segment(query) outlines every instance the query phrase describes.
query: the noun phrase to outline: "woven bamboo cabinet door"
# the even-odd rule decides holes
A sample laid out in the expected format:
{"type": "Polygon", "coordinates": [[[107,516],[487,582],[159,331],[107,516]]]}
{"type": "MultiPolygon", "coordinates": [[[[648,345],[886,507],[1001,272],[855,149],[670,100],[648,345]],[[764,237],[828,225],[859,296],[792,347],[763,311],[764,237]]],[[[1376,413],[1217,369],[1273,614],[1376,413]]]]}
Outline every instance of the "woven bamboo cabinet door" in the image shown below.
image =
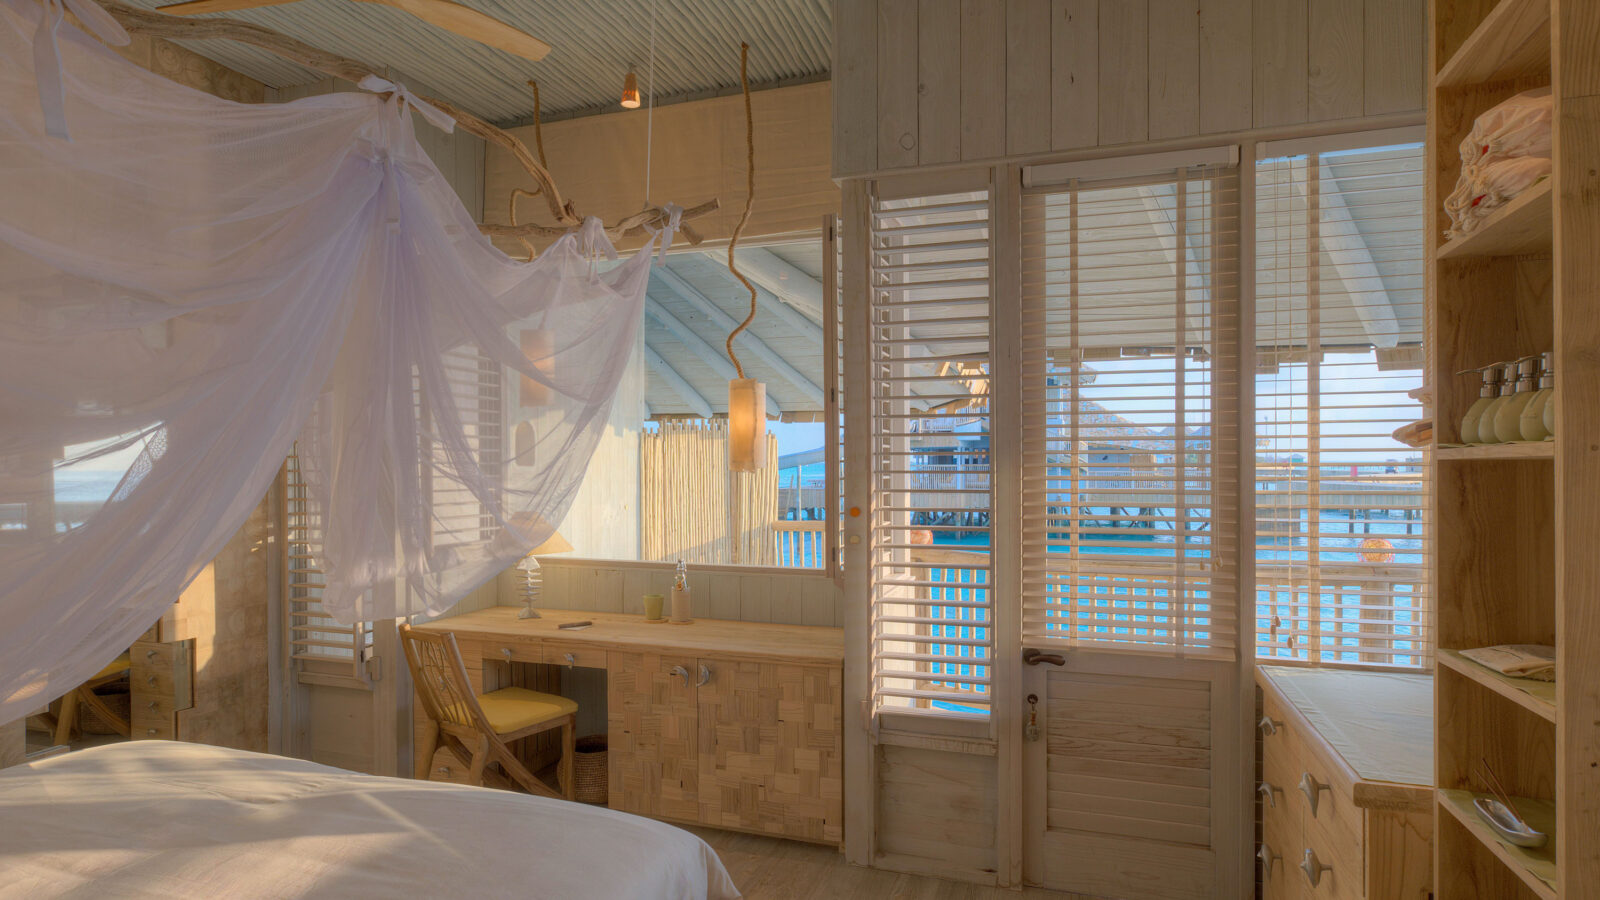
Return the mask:
{"type": "Polygon", "coordinates": [[[842,739],[840,725],[841,669],[703,659],[699,673],[700,820],[708,825],[836,844],[842,838],[842,739]]]}
{"type": "Polygon", "coordinates": [[[636,814],[691,822],[699,820],[696,687],[693,680],[697,662],[693,657],[614,653],[609,656],[608,717],[610,741],[608,765],[609,807],[636,814]]]}

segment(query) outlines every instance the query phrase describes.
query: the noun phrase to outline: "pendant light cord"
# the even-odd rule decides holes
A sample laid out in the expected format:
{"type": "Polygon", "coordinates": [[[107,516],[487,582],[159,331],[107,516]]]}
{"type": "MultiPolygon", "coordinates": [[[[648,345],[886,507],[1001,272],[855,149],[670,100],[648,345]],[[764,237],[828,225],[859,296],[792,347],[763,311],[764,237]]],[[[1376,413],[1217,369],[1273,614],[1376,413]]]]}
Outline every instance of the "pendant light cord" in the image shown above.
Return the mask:
{"type": "Polygon", "coordinates": [[[645,196],[645,208],[650,207],[653,146],[653,122],[656,27],[657,19],[657,0],[652,0],[648,63],[647,74],[648,83],[647,88],[647,150],[645,196]]]}
{"type": "Polygon", "coordinates": [[[740,74],[746,121],[747,159],[747,193],[742,215],[733,231],[728,248],[728,266],[730,271],[744,286],[750,294],[749,314],[729,335],[726,341],[727,352],[736,369],[739,379],[745,379],[745,373],[733,347],[734,339],[753,322],[757,311],[757,294],[755,286],[736,268],[735,251],[738,240],[750,217],[755,188],[753,126],[750,94],[747,75],[748,43],[741,43],[741,59],[740,74]]]}

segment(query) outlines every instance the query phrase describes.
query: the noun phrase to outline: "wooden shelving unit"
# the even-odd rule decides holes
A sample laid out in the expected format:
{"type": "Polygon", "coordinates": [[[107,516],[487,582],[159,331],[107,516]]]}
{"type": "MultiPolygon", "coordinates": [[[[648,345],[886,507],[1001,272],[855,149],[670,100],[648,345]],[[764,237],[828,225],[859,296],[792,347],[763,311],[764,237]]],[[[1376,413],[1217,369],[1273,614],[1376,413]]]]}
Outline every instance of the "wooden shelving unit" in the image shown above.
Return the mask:
{"type": "Polygon", "coordinates": [[[1600,32],[1600,4],[1589,0],[1431,0],[1428,35],[1430,55],[1428,227],[1431,233],[1428,378],[1434,397],[1436,479],[1434,495],[1436,616],[1436,898],[1445,900],[1591,897],[1600,883],[1600,844],[1591,825],[1600,814],[1600,695],[1600,618],[1589,613],[1600,585],[1600,481],[1600,367],[1600,288],[1600,162],[1600,73],[1592,36],[1600,32]],[[1461,239],[1446,242],[1443,202],[1460,177],[1459,144],[1479,115],[1512,95],[1553,85],[1556,171],[1461,239]],[[1557,437],[1548,443],[1460,446],[1457,423],[1477,397],[1478,381],[1458,371],[1549,350],[1555,354],[1557,437]],[[1488,791],[1483,765],[1490,767],[1534,826],[1554,836],[1548,846],[1530,852],[1501,841],[1472,808],[1471,799],[1488,791]],[[1558,677],[1553,685],[1508,678],[1460,656],[1456,649],[1515,643],[1555,645],[1558,677]]]}

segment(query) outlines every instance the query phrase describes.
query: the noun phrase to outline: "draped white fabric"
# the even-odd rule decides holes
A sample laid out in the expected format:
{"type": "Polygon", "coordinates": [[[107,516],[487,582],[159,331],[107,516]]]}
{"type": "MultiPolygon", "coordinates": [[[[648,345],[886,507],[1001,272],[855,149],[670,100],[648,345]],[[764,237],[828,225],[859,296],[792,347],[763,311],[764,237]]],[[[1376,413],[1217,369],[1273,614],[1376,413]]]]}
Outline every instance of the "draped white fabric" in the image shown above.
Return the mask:
{"type": "Polygon", "coordinates": [[[240,105],[185,88],[131,65],[68,23],[58,26],[61,115],[71,140],[50,135],[32,44],[57,2],[0,0],[0,626],[0,723],[29,712],[94,672],[152,624],[239,527],[265,494],[295,441],[323,536],[324,606],[342,621],[438,612],[541,542],[561,519],[583,476],[638,332],[651,247],[601,275],[569,235],[530,264],[509,259],[489,244],[417,143],[401,94],[339,93],[286,104],[240,105]]]}

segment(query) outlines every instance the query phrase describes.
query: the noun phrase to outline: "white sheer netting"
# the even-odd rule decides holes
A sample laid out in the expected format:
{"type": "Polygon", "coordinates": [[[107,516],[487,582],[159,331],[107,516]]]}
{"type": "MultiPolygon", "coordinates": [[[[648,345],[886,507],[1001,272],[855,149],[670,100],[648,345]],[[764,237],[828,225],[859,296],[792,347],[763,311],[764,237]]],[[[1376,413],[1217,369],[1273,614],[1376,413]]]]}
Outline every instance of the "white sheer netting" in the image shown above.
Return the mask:
{"type": "Polygon", "coordinates": [[[64,116],[72,140],[48,136],[31,47],[42,15],[37,0],[0,0],[0,623],[0,723],[22,716],[92,674],[147,628],[232,535],[264,495],[295,441],[324,539],[316,560],[327,582],[323,605],[342,621],[437,612],[520,557],[559,523],[584,474],[640,323],[651,247],[602,275],[567,237],[530,264],[510,260],[489,244],[416,142],[403,104],[368,93],[338,93],[285,104],[241,105],[193,91],[137,68],[67,24],[58,30],[64,116]]]}

